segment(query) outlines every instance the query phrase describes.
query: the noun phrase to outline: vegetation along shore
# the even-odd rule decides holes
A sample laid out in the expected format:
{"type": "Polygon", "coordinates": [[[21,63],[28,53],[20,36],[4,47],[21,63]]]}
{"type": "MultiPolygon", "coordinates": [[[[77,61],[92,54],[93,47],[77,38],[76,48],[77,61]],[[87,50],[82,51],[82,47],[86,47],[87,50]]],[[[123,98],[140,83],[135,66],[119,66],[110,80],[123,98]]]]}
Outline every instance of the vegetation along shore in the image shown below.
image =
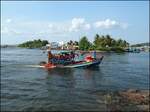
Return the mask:
{"type": "MultiPolygon", "coordinates": [[[[123,52],[125,48],[129,46],[129,43],[127,41],[120,39],[117,40],[112,38],[110,35],[102,35],[96,34],[94,38],[94,41],[92,42],[90,42],[86,36],[84,36],[78,41],[80,42],[69,40],[71,41],[67,42],[68,43],[64,45],[68,46],[72,46],[70,45],[78,46],[76,47],[80,50],[88,51],[91,50],[106,51],[110,51],[123,52]]],[[[28,41],[18,45],[18,47],[33,48],[40,48],[47,45],[49,42],[47,40],[43,40],[43,41],[39,39],[38,40],[28,41]]]]}
{"type": "MultiPolygon", "coordinates": [[[[143,43],[139,44],[131,45],[125,40],[120,39],[122,38],[118,39],[115,39],[113,38],[109,35],[102,35],[96,34],[94,38],[94,41],[92,42],[90,42],[86,36],[81,37],[79,41],[75,41],[71,40],[70,41],[65,43],[66,44],[62,44],[59,46],[55,46],[55,49],[59,49],[76,50],[81,50],[85,52],[87,52],[95,50],[98,52],[125,52],[127,48],[132,47],[136,47],[149,46],[149,43],[143,43]]],[[[44,47],[49,44],[51,44],[52,43],[47,40],[45,40],[37,39],[39,40],[27,41],[18,45],[18,47],[25,48],[30,48],[30,49],[34,48],[38,48],[42,49],[44,47]]],[[[149,48],[145,48],[147,49],[148,52],[149,50],[149,48]]],[[[53,43],[55,43],[54,41],[53,43]]]]}

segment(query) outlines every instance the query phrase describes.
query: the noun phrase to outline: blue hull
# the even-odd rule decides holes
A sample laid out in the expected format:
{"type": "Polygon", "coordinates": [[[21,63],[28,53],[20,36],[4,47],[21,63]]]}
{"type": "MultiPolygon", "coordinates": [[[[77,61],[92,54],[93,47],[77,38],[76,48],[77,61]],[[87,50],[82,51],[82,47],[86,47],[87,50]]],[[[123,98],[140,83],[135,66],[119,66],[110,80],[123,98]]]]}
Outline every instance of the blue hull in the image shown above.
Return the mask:
{"type": "Polygon", "coordinates": [[[87,67],[85,68],[89,67],[98,66],[101,62],[103,58],[102,56],[101,58],[96,60],[92,62],[84,62],[77,64],[67,65],[63,67],[65,68],[80,68],[87,67]]]}

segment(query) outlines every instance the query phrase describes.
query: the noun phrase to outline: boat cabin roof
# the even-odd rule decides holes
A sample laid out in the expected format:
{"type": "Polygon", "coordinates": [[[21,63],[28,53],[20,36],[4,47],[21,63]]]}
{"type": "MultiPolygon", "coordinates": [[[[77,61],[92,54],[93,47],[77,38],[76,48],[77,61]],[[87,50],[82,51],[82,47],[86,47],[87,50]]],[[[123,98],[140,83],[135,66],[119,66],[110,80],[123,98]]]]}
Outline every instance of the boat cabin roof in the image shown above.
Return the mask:
{"type": "Polygon", "coordinates": [[[75,52],[71,51],[66,51],[68,50],[64,51],[61,51],[53,53],[53,54],[60,55],[67,55],[65,54],[69,55],[75,52]]]}
{"type": "Polygon", "coordinates": [[[68,54],[74,52],[72,51],[62,51],[58,54],[68,54]]]}

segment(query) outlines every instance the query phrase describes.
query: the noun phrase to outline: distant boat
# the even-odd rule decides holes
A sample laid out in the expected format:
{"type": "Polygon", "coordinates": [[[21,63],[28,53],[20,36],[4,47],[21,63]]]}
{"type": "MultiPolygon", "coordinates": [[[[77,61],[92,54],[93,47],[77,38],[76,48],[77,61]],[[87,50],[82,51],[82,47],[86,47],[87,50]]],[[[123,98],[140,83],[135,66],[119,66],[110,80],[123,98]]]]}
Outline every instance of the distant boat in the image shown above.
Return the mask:
{"type": "Polygon", "coordinates": [[[140,53],[140,49],[132,48],[128,48],[130,49],[125,49],[126,52],[135,53],[140,53]]]}
{"type": "Polygon", "coordinates": [[[132,53],[140,53],[140,49],[136,49],[132,51],[134,52],[132,53]]]}

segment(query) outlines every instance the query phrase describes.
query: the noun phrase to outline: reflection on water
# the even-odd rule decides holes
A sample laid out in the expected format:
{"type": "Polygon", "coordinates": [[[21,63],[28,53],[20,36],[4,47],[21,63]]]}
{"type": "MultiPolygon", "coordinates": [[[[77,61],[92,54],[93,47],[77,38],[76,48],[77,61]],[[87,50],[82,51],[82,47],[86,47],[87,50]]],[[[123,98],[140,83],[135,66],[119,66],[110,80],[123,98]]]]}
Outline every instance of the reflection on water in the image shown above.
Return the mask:
{"type": "Polygon", "coordinates": [[[75,69],[65,68],[53,68],[55,69],[50,69],[46,70],[49,76],[50,75],[60,75],[64,76],[71,75],[73,74],[73,70],[75,69]]]}
{"type": "Polygon", "coordinates": [[[95,75],[97,75],[92,73],[100,71],[99,66],[98,68],[82,69],[72,69],[68,68],[62,69],[57,68],[49,70],[47,70],[46,86],[48,91],[48,95],[49,101],[53,102],[51,106],[54,110],[60,109],[61,108],[63,110],[81,110],[86,108],[86,110],[92,108],[98,109],[97,105],[98,105],[95,99],[95,96],[90,95],[94,88],[96,88],[96,79],[95,75]],[[90,104],[89,108],[87,105],[89,105],[90,104]]]}
{"type": "Polygon", "coordinates": [[[129,53],[122,54],[108,53],[103,54],[104,58],[100,66],[92,68],[85,69],[79,68],[81,69],[75,68],[56,68],[48,70],[40,68],[33,68],[22,66],[28,64],[36,64],[42,61],[46,60],[46,54],[43,54],[41,50],[21,49],[2,49],[1,60],[1,104],[2,110],[23,111],[40,111],[45,110],[43,111],[50,110],[62,110],[66,111],[69,110],[73,111],[78,110],[82,111],[83,110],[95,110],[102,111],[106,109],[105,106],[97,102],[97,97],[95,94],[96,92],[105,90],[106,91],[110,91],[124,89],[132,88],[139,89],[147,89],[149,84],[149,57],[148,53],[131,54],[129,53]]]}
{"type": "Polygon", "coordinates": [[[46,80],[46,82],[48,86],[48,88],[51,87],[57,90],[62,90],[58,88],[62,88],[62,87],[66,89],[69,88],[74,88],[75,83],[73,73],[73,69],[63,69],[53,68],[55,69],[47,70],[47,75],[48,73],[46,80]]]}

